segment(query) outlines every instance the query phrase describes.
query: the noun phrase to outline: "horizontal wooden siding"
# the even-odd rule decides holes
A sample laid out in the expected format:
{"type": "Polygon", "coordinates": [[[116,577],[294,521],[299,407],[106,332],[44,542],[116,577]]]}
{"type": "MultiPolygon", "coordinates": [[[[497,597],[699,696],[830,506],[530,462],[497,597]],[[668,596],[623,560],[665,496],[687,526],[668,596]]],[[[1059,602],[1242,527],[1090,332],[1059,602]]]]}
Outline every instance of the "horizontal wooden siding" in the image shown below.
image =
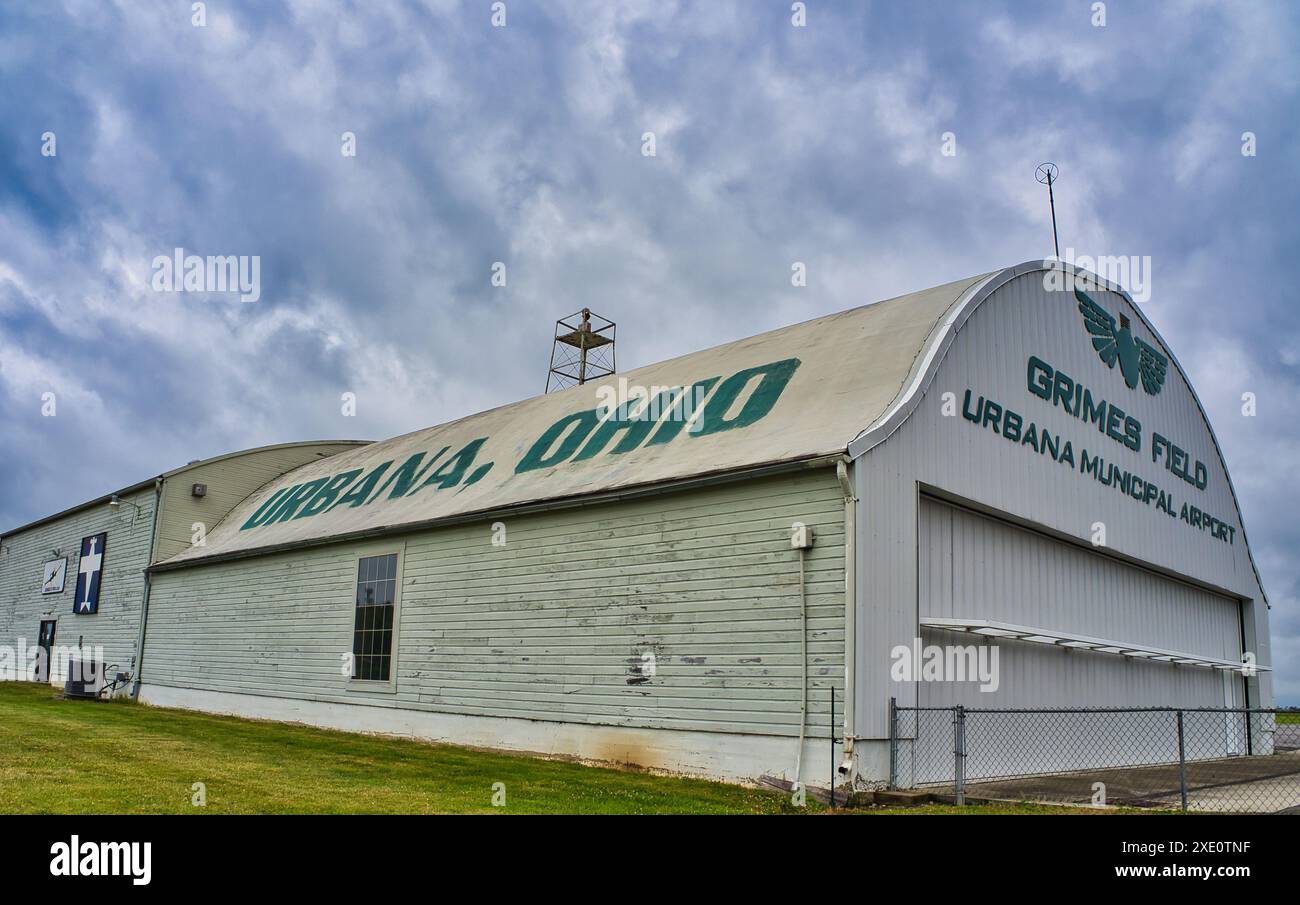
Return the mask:
{"type": "Polygon", "coordinates": [[[501,530],[486,522],[411,534],[397,541],[323,547],[159,574],[155,579],[146,646],[145,683],[456,713],[630,726],[797,735],[800,685],[799,554],[790,547],[791,524],[800,520],[814,529],[816,542],[807,559],[811,734],[827,733],[832,686],[839,702],[843,695],[843,503],[833,472],[825,470],[504,520],[505,546],[493,545],[501,530]],[[359,689],[342,674],[341,662],[351,645],[356,554],[390,549],[403,552],[396,688],[390,692],[359,689]]]}

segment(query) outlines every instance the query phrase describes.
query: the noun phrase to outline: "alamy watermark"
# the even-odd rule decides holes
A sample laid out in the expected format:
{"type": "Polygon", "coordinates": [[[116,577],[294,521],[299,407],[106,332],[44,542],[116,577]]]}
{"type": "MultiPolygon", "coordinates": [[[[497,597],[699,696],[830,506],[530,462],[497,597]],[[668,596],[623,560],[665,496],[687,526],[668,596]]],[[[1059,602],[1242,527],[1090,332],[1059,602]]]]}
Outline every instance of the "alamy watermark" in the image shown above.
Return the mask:
{"type": "Polygon", "coordinates": [[[105,660],[102,646],[86,647],[70,647],[55,645],[48,651],[42,646],[29,644],[25,638],[18,638],[16,645],[0,645],[0,681],[29,681],[36,678],[47,680],[52,676],[72,679],[97,686],[104,678],[105,660]]]}
{"type": "Polygon", "coordinates": [[[1087,275],[1075,275],[1074,266],[1126,290],[1134,302],[1145,303],[1151,299],[1151,256],[1100,256],[1076,255],[1074,248],[1067,248],[1061,259],[1051,257],[1046,260],[1054,264],[1044,274],[1044,287],[1047,291],[1072,292],[1076,287],[1085,290],[1096,288],[1096,280],[1087,275]]]}
{"type": "Polygon", "coordinates": [[[979,683],[981,692],[992,693],[999,689],[999,647],[994,644],[964,645],[924,645],[921,638],[913,638],[911,645],[897,644],[891,651],[890,676],[896,682],[979,683]]]}
{"type": "Polygon", "coordinates": [[[151,877],[151,842],[105,842],[81,841],[79,836],[73,834],[68,842],[56,842],[50,848],[50,875],[57,877],[130,877],[134,886],[150,885],[151,877]]]}
{"type": "Polygon", "coordinates": [[[183,247],[176,247],[171,255],[160,255],[153,258],[151,287],[157,292],[239,293],[240,301],[246,303],[258,302],[261,294],[260,275],[260,256],[237,255],[211,256],[187,255],[183,247]]]}
{"type": "Polygon", "coordinates": [[[711,386],[697,385],[691,387],[671,386],[645,386],[629,384],[626,378],[619,377],[617,384],[604,384],[597,388],[597,415],[602,420],[612,417],[620,421],[675,421],[690,422],[686,431],[693,433],[701,429],[702,421],[695,416],[702,410],[711,386]]]}

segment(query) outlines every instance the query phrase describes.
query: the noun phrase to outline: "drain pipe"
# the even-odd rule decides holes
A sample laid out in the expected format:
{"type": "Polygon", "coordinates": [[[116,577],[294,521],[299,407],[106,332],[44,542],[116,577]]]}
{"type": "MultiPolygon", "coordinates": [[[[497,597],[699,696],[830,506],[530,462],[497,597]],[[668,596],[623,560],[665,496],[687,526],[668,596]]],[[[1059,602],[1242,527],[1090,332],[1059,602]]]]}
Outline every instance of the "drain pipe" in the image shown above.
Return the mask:
{"type": "MultiPolygon", "coordinates": [[[[800,783],[802,758],[806,737],[809,676],[808,669],[808,630],[806,588],[806,556],[807,548],[806,543],[798,546],[799,566],[799,586],[802,652],[801,663],[802,668],[799,739],[793,779],[794,784],[800,783]]],[[[801,529],[806,532],[806,528],[796,529],[796,537],[801,529]]]]}
{"type": "Polygon", "coordinates": [[[836,461],[836,473],[844,500],[844,567],[845,583],[844,606],[845,613],[844,644],[845,677],[844,696],[844,758],[839,770],[853,780],[856,700],[856,573],[857,552],[856,533],[856,508],[857,498],[853,491],[852,479],[849,470],[852,460],[846,457],[836,461]]]}
{"type": "Polygon", "coordinates": [[[155,480],[155,498],[149,547],[148,561],[144,573],[144,584],[141,603],[140,622],[137,639],[134,671],[135,675],[131,693],[132,700],[138,700],[141,688],[144,647],[152,578],[150,570],[156,551],[159,514],[162,504],[163,479],[160,477],[155,480]]]}

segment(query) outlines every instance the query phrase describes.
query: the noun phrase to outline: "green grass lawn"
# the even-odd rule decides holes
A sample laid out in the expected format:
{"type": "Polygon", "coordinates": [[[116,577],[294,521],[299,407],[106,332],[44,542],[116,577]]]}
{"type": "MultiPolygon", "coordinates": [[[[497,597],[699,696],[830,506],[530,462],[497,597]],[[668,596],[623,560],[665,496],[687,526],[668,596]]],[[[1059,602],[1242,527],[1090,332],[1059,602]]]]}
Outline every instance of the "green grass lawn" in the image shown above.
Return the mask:
{"type": "MultiPolygon", "coordinates": [[[[694,779],[672,778],[545,759],[132,704],[67,701],[49,686],[3,682],[0,693],[0,813],[668,813],[769,814],[826,813],[810,798],[808,808],[795,807],[786,794],[694,779]],[[494,783],[505,784],[506,807],[492,806],[494,783]],[[192,805],[194,783],[205,785],[207,806],[192,805]]],[[[920,808],[870,808],[858,813],[1099,813],[1082,809],[1013,805],[972,806],[965,809],[937,805],[920,808]]]]}
{"type": "Polygon", "coordinates": [[[1300,710],[1293,712],[1281,712],[1277,714],[1277,722],[1281,724],[1293,724],[1300,723],[1300,710]]]}

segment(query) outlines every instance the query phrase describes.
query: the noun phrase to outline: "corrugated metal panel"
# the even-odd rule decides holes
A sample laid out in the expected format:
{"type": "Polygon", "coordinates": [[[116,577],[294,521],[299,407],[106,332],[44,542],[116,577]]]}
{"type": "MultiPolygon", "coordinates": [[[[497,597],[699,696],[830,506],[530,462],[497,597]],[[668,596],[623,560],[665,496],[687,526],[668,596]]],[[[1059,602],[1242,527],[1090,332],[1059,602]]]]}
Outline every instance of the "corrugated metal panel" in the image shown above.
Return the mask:
{"type": "Polygon", "coordinates": [[[798,556],[788,542],[793,521],[813,526],[817,541],[807,560],[810,668],[810,734],[827,734],[831,686],[843,701],[843,500],[832,472],[821,471],[507,520],[505,547],[494,547],[491,523],[457,525],[364,545],[332,545],[157,574],[152,594],[144,680],[148,684],[494,716],[646,727],[798,734],[800,663],[798,556]],[[350,650],[357,551],[398,548],[403,555],[397,685],[394,693],[357,692],[340,672],[341,656],[350,650]],[[643,683],[638,674],[647,651],[656,655],[656,673],[643,683]]]}
{"type": "Polygon", "coordinates": [[[306,466],[257,493],[210,536],[206,549],[183,552],[168,565],[403,525],[420,526],[439,519],[519,505],[838,453],[896,398],[942,315],[982,276],[807,322],[633,371],[610,380],[520,402],[337,456],[326,463],[306,466]],[[704,395],[697,434],[668,406],[635,431],[636,419],[625,419],[616,436],[603,431],[596,414],[622,380],[653,394],[659,389],[700,387],[704,395]],[[411,463],[410,476],[436,459],[436,466],[409,486],[388,483],[403,463],[411,463]],[[360,495],[343,506],[348,492],[360,495]],[[379,483],[363,486],[372,474],[379,483]]]}
{"type": "MultiPolygon", "coordinates": [[[[145,570],[148,566],[155,494],[151,487],[123,497],[141,508],[139,512],[126,505],[114,510],[106,504],[81,510],[2,539],[6,550],[0,557],[0,644],[16,648],[20,638],[30,647],[36,644],[41,620],[57,619],[55,644],[75,648],[79,641],[89,650],[102,645],[107,666],[116,663],[122,671],[133,671],[145,570]],[[107,535],[99,612],[93,616],[72,614],[81,540],[106,531],[107,535]],[[42,595],[43,566],[57,548],[69,559],[64,591],[58,594],[42,595]]],[[[63,677],[56,672],[52,677],[56,682],[63,677]]]]}
{"type": "MultiPolygon", "coordinates": [[[[1239,602],[984,516],[925,498],[921,499],[919,608],[921,616],[978,618],[1154,646],[1238,662],[1241,656],[1239,602]]],[[[923,706],[1018,707],[1066,707],[1109,702],[1126,706],[1186,706],[1219,707],[1241,699],[1238,693],[1225,700],[1224,674],[1216,670],[1131,659],[1121,656],[1002,640],[999,646],[1000,686],[996,693],[983,693],[973,684],[921,683],[920,700],[923,706]]],[[[926,644],[980,644],[968,634],[926,629],[920,634],[926,644]]],[[[1239,688],[1240,676],[1230,677],[1229,688],[1239,688]]]]}
{"type": "MultiPolygon", "coordinates": [[[[1005,522],[922,496],[919,527],[919,612],[922,617],[978,618],[1168,648],[1234,661],[1240,661],[1240,601],[1224,597],[1005,522]]],[[[1003,639],[983,639],[962,633],[922,627],[921,644],[996,647],[996,690],[984,691],[977,682],[918,682],[917,702],[922,707],[1037,708],[1119,705],[1130,707],[1242,707],[1243,678],[1222,671],[1003,639]]],[[[1108,715],[972,712],[966,720],[967,750],[979,753],[967,767],[968,779],[1167,762],[1177,758],[1172,714],[1108,715]]],[[[922,714],[918,739],[902,742],[912,774],[906,780],[920,783],[952,781],[952,741],[946,714],[922,714]]],[[[1208,758],[1242,753],[1239,720],[1227,716],[1194,720],[1188,735],[1189,756],[1208,758]]],[[[918,725],[908,716],[903,726],[918,725]]]]}

